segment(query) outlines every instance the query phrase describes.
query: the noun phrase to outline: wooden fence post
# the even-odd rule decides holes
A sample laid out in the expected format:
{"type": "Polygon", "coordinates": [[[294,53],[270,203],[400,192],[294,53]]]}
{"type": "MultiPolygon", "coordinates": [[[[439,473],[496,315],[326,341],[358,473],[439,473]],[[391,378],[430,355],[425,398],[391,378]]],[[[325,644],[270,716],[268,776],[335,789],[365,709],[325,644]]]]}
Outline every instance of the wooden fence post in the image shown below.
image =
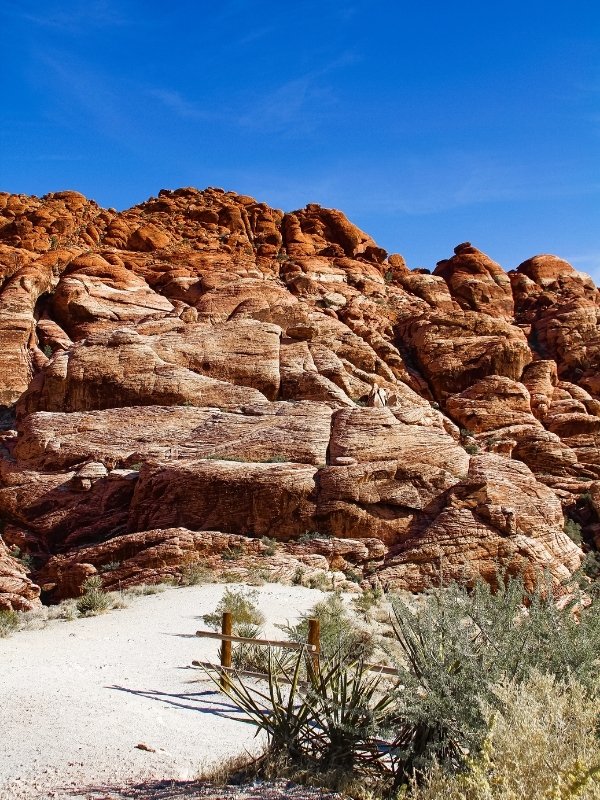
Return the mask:
{"type": "MultiPolygon", "coordinates": [[[[222,641],[221,648],[221,667],[232,667],[232,645],[231,641],[222,641]]],[[[232,616],[231,612],[224,612],[222,616],[222,621],[221,632],[223,635],[230,636],[232,635],[232,616]]],[[[230,683],[229,675],[224,671],[222,671],[220,682],[221,689],[225,690],[229,687],[230,683]]]]}
{"type": "Polygon", "coordinates": [[[310,657],[314,670],[317,671],[319,667],[320,643],[320,620],[312,618],[307,622],[309,623],[308,638],[308,644],[313,645],[316,649],[310,652],[310,657]]]}

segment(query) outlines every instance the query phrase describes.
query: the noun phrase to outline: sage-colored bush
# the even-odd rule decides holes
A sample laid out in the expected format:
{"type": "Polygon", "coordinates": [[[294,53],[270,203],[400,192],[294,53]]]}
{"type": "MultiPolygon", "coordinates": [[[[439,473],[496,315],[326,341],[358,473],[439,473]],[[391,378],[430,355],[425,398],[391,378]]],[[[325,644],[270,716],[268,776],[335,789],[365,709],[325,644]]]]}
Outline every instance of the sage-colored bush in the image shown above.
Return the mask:
{"type": "Polygon", "coordinates": [[[84,593],[76,600],[76,606],[79,613],[83,616],[94,616],[104,612],[111,608],[112,602],[108,593],[104,591],[102,581],[99,576],[92,576],[85,581],[82,586],[84,593]]]}
{"type": "Polygon", "coordinates": [[[476,752],[482,745],[487,733],[487,722],[482,707],[498,705],[496,685],[504,680],[524,681],[535,668],[561,682],[575,678],[590,693],[598,684],[598,665],[600,657],[600,615],[598,602],[574,612],[577,600],[562,608],[557,606],[550,585],[543,581],[533,593],[526,592],[521,578],[511,578],[501,582],[494,593],[487,584],[479,583],[471,590],[457,584],[431,593],[416,609],[400,598],[392,598],[395,633],[403,655],[396,663],[400,674],[396,708],[400,733],[397,741],[404,774],[425,771],[435,759],[454,769],[461,767],[464,752],[476,752]]]}
{"type": "Polygon", "coordinates": [[[318,619],[320,623],[320,632],[321,652],[325,658],[333,658],[338,652],[353,662],[358,658],[369,658],[373,652],[375,647],[374,638],[368,628],[359,624],[349,610],[339,592],[333,592],[329,596],[315,604],[312,609],[301,617],[299,623],[293,626],[287,625],[280,626],[291,641],[302,643],[307,641],[309,625],[309,619],[314,618],[318,619]]]}
{"type": "Polygon", "coordinates": [[[1,609],[0,612],[0,638],[6,638],[18,628],[19,620],[17,612],[10,610],[1,609]]]}
{"type": "Polygon", "coordinates": [[[485,706],[483,710],[488,727],[488,732],[480,752],[467,760],[465,768],[456,774],[449,774],[443,763],[436,763],[428,774],[422,788],[414,787],[408,796],[413,800],[588,800],[600,800],[600,743],[598,737],[599,708],[597,695],[590,696],[589,691],[573,678],[563,682],[550,675],[533,671],[525,682],[503,683],[494,688],[501,708],[485,706]]]}
{"type": "Polygon", "coordinates": [[[227,587],[214,612],[203,615],[202,619],[208,626],[216,629],[220,628],[223,612],[229,612],[232,616],[232,624],[234,631],[238,631],[240,625],[250,625],[260,628],[265,624],[265,618],[256,605],[258,594],[255,590],[233,589],[227,587]]]}

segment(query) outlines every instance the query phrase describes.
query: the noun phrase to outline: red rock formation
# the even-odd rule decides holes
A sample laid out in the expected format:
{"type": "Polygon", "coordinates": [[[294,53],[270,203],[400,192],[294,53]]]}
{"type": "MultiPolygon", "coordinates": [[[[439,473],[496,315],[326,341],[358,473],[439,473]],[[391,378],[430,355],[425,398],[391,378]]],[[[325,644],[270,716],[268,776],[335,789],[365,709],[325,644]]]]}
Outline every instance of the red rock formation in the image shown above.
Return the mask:
{"type": "MultiPolygon", "coordinates": [[[[244,575],[262,565],[289,577],[296,569],[357,571],[415,591],[432,584],[442,558],[445,576],[480,575],[491,581],[499,567],[522,571],[532,583],[537,570],[548,569],[558,582],[575,569],[583,554],[562,532],[562,509],[582,508],[580,497],[600,483],[600,378],[599,295],[591,280],[554,256],[535,256],[510,274],[467,242],[434,270],[409,270],[400,255],[389,256],[340,212],[314,205],[286,214],[233,191],[186,189],[165,192],[125,212],[106,211],[76,192],[60,192],[41,198],[0,194],[0,399],[4,432],[0,434],[0,505],[5,543],[35,556],[35,578],[53,599],[77,594],[85,577],[99,570],[107,587],[176,576],[187,564],[199,562],[216,571],[224,569],[222,554],[236,548],[244,575]],[[265,559],[263,535],[278,540],[277,554],[265,559]]],[[[26,608],[37,602],[38,589],[0,541],[0,607],[26,608]]],[[[581,518],[588,548],[600,527],[596,499],[581,518]]]]}

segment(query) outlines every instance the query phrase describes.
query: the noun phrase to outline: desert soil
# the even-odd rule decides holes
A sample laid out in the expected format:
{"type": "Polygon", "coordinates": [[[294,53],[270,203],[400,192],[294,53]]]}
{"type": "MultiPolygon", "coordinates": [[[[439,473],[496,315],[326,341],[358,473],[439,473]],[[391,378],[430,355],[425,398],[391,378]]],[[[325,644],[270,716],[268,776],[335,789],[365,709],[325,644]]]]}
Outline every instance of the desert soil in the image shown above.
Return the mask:
{"type": "MultiPolygon", "coordinates": [[[[161,798],[192,796],[185,793],[185,782],[195,778],[203,768],[258,746],[253,727],[241,721],[239,713],[200,670],[190,667],[193,659],[217,661],[218,641],[195,638],[195,630],[206,627],[200,617],[214,610],[225,588],[219,584],[168,589],[160,594],[131,598],[129,606],[97,617],[51,621],[42,629],[21,631],[7,639],[0,639],[0,729],[3,738],[0,753],[0,800],[32,800],[88,798],[107,800],[114,797],[161,798]]],[[[269,584],[259,588],[257,602],[268,621],[267,632],[276,633],[275,624],[295,620],[323,596],[317,591],[299,587],[269,584]]],[[[272,789],[273,797],[287,796],[287,790],[272,789]]]]}

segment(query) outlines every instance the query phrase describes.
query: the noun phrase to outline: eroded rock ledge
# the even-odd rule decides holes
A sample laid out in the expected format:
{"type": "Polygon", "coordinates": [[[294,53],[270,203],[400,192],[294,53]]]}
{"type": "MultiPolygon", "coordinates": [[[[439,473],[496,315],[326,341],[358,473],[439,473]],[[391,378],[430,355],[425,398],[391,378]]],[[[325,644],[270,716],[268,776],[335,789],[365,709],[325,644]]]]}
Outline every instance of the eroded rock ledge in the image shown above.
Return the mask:
{"type": "Polygon", "coordinates": [[[230,569],[288,578],[300,571],[333,571],[339,580],[369,580],[419,592],[440,578],[482,577],[493,582],[498,568],[523,573],[530,584],[543,569],[559,584],[579,565],[584,553],[563,531],[566,515],[582,527],[585,549],[600,544],[600,376],[599,295],[591,279],[554,255],[535,256],[508,273],[467,242],[432,270],[410,270],[398,254],[389,255],[337,211],[314,206],[286,214],[248,197],[216,189],[167,191],[125,212],[103,209],[76,192],[59,192],[40,198],[0,193],[0,405],[4,408],[0,455],[0,608],[26,609],[41,601],[76,595],[86,577],[99,571],[107,588],[177,576],[196,562],[217,573],[230,569]]]}

